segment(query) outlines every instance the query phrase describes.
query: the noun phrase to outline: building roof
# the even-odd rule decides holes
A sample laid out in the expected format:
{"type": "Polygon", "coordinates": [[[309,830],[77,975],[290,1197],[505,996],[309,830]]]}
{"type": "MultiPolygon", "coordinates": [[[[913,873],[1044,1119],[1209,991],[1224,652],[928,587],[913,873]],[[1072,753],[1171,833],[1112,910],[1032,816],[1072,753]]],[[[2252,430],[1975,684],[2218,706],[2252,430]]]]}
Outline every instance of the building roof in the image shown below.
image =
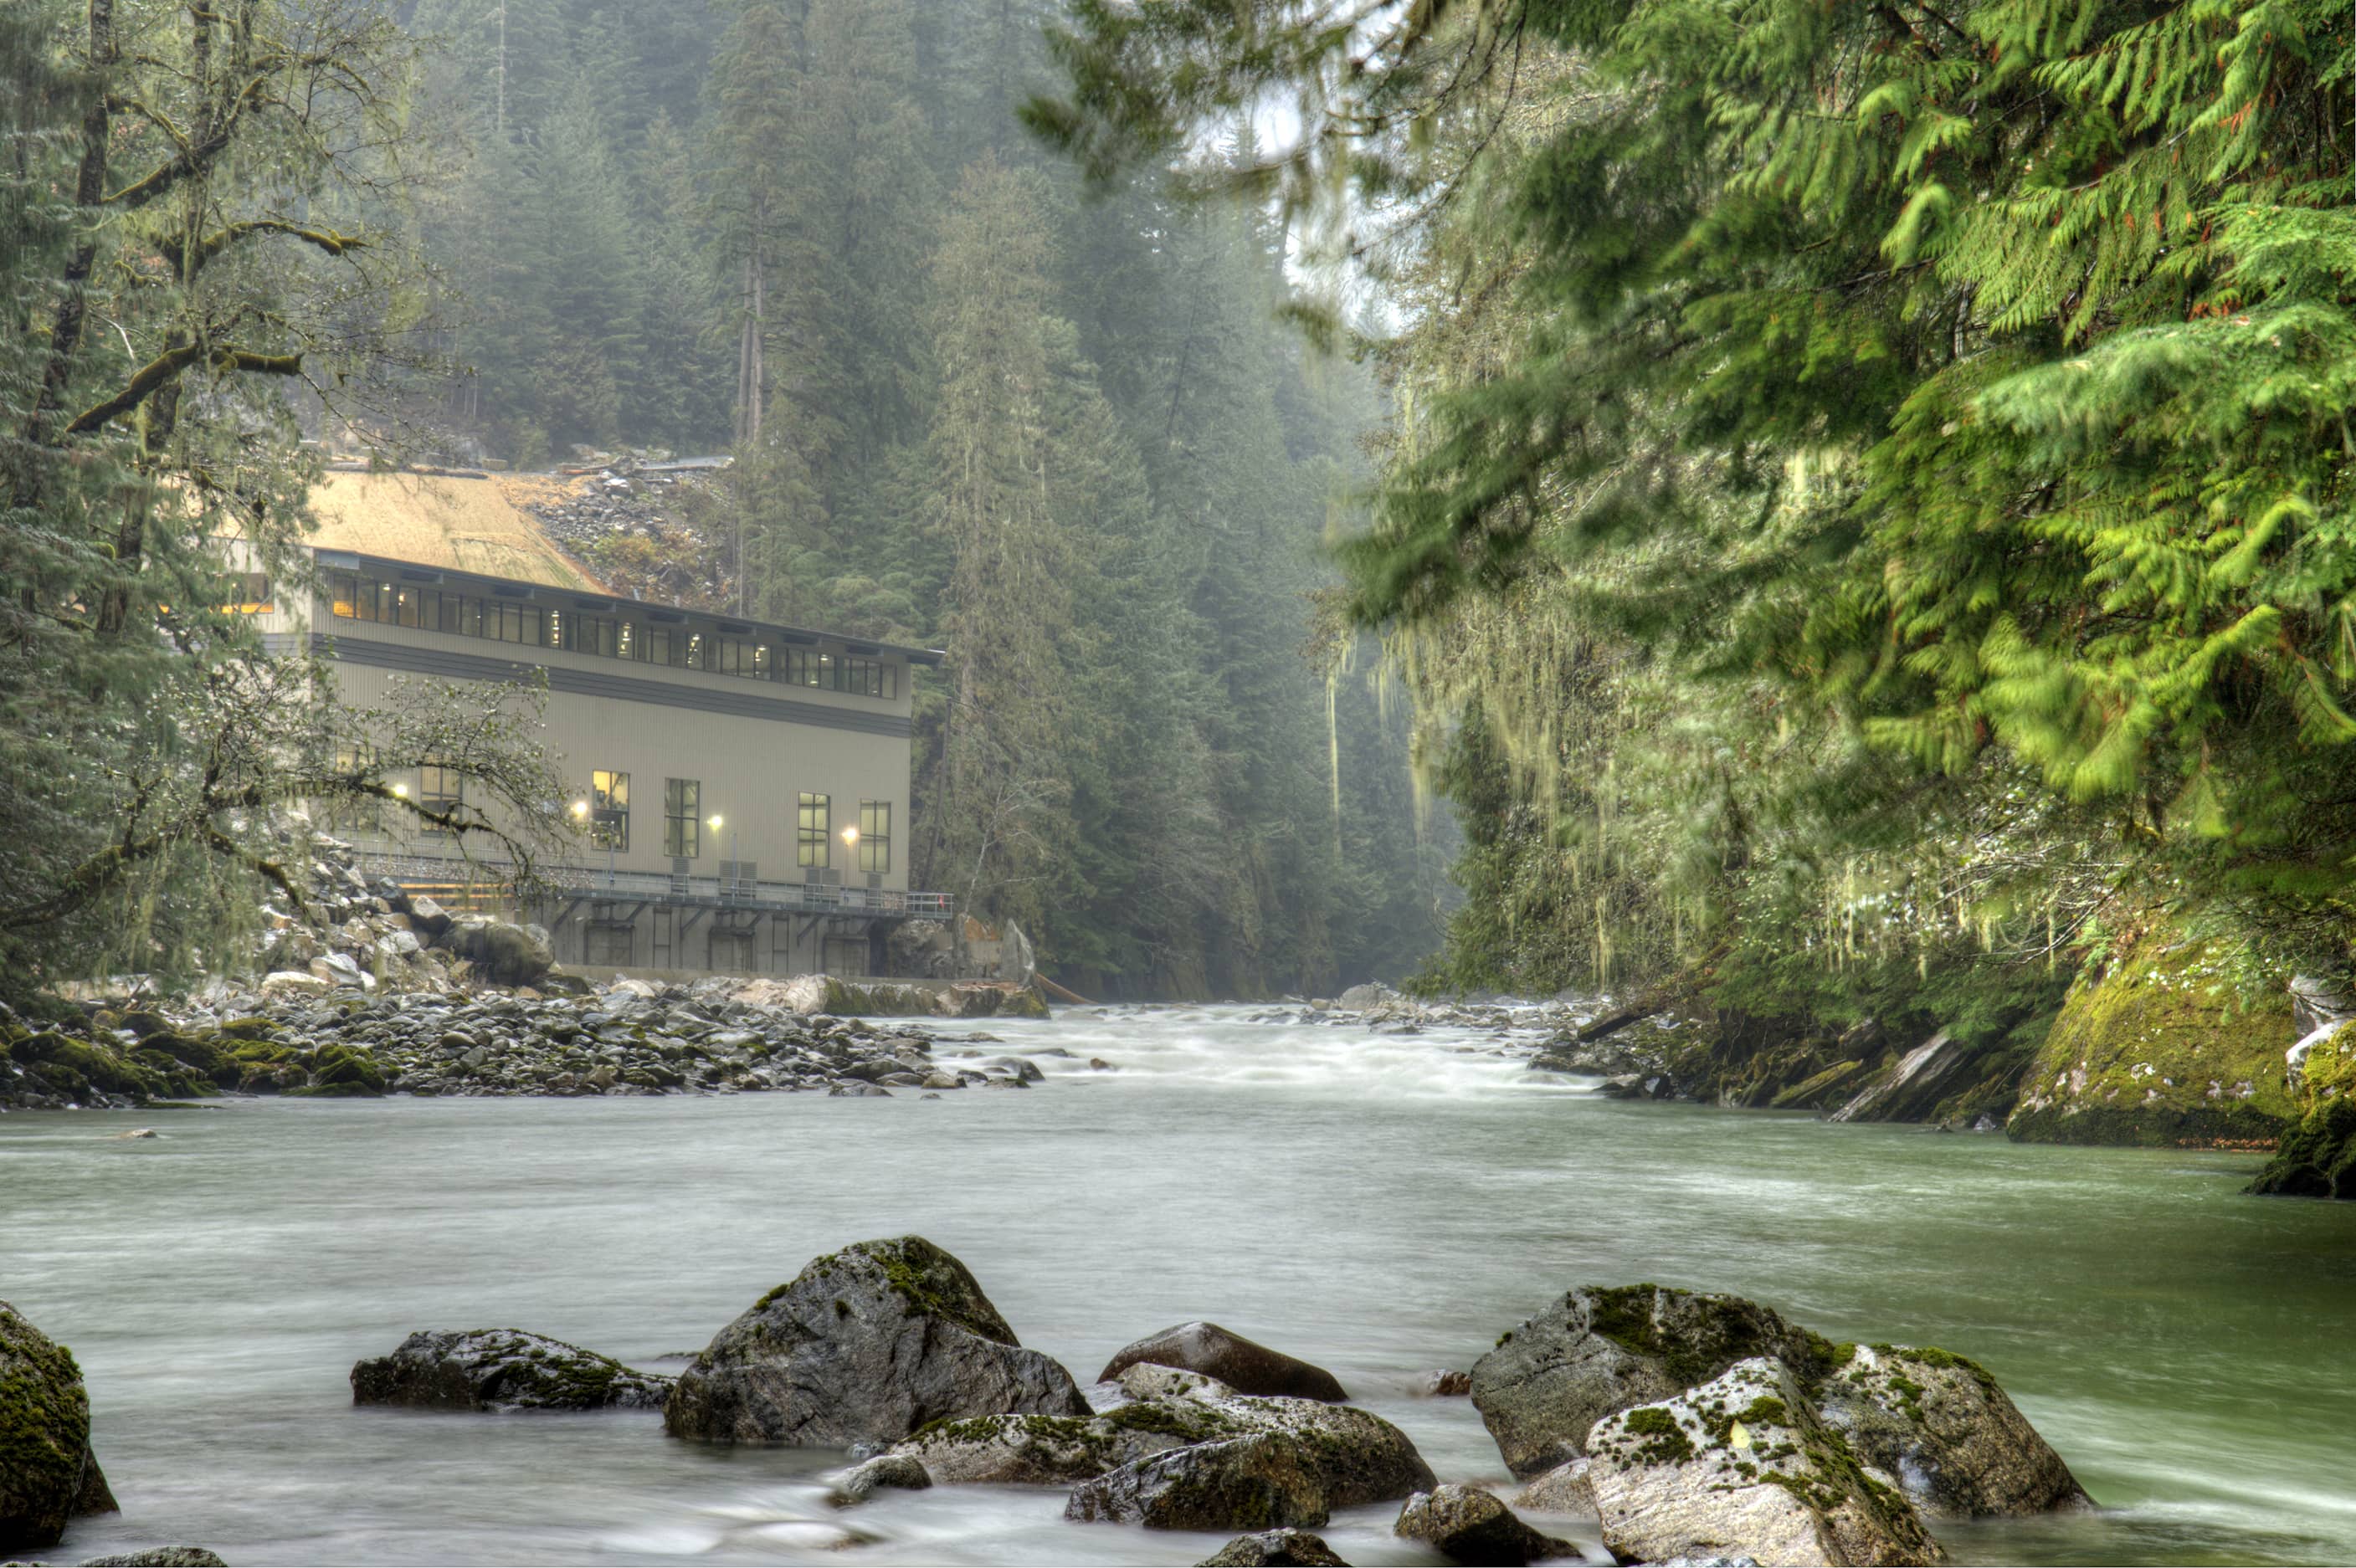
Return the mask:
{"type": "Polygon", "coordinates": [[[544,476],[506,475],[477,478],[395,471],[364,473],[340,471],[326,474],[309,497],[319,526],[307,541],[314,549],[359,554],[536,585],[602,594],[610,591],[551,541],[522,503],[555,496],[564,482],[544,476]]]}
{"type": "Polygon", "coordinates": [[[893,644],[841,633],[786,626],[708,609],[636,599],[606,588],[553,543],[524,504],[568,494],[573,482],[555,475],[500,475],[334,471],[311,491],[311,504],[319,527],[304,542],[325,557],[348,557],[347,570],[360,560],[450,571],[508,585],[554,590],[609,601],[597,608],[641,607],[659,620],[693,616],[732,629],[773,635],[789,645],[837,644],[856,654],[889,653],[926,667],[940,664],[943,651],[893,644]]]}

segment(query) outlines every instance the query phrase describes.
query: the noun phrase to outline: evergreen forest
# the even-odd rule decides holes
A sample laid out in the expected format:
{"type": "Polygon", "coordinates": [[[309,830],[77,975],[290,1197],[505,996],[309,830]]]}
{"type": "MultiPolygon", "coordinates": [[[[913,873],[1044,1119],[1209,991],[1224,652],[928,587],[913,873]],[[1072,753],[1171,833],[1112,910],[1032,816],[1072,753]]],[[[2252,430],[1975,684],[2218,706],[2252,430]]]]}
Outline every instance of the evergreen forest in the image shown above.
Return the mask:
{"type": "Polygon", "coordinates": [[[2347,970],[2356,861],[2356,558],[2348,486],[2356,341],[2356,133],[2347,5],[2008,0],[1838,5],[1805,0],[1462,0],[1406,9],[1083,0],[1056,42],[1067,81],[1025,117],[1102,183],[1168,163],[1197,191],[1258,192],[1380,281],[1402,325],[1355,340],[1395,399],[1371,528],[1343,545],[1356,624],[1379,632],[1415,705],[1426,763],[1464,821],[1463,902],[1427,984],[1446,987],[1680,987],[1730,1015],[1969,1037],[1995,1084],[2016,1083],[2076,976],[2100,975],[2145,935],[2214,944],[2221,993],[2249,999],[2347,970]],[[1210,129],[1278,104],[1295,131],[1245,168],[1203,155],[1210,129]]]}
{"type": "MultiPolygon", "coordinates": [[[[1302,297],[1283,216],[1273,204],[1191,204],[1150,170],[1096,187],[1017,122],[1017,107],[1054,80],[1040,0],[786,0],[645,5],[565,0],[239,6],[234,15],[47,1],[10,7],[27,40],[12,101],[27,227],[15,254],[21,510],[56,516],[61,484],[101,456],[143,492],[140,550],[59,540],[71,563],[16,560],[39,593],[121,591],[123,570],[190,572],[183,603],[210,603],[204,561],[150,526],[158,492],[188,496],[265,545],[299,538],[308,438],[353,437],[390,458],[543,468],[589,448],[731,455],[678,546],[720,610],[948,650],[943,670],[918,682],[912,881],[1025,929],[1055,975],[1102,996],[1261,996],[1406,973],[1437,943],[1450,824],[1420,805],[1376,645],[1340,614],[1327,541],[1355,526],[1384,395],[1366,367],[1317,352],[1281,320],[1302,297]],[[155,274],[187,233],[220,287],[155,274]],[[160,183],[132,177],[139,155],[175,169],[217,122],[220,148],[160,183]],[[158,368],[96,418],[123,349],[158,368]],[[82,103],[97,81],[112,144],[92,159],[82,103]],[[59,452],[46,400],[83,416],[59,452]]],[[[173,816],[128,856],[105,808],[224,731],[192,731],[157,682],[223,680],[253,653],[227,616],[179,650],[121,652],[107,709],[22,759],[52,792],[59,757],[110,759],[111,782],[58,798],[59,841],[16,875],[24,953],[196,964],[270,848],[200,842],[204,811],[173,816]],[[57,884],[79,877],[79,931],[48,921],[57,884]]],[[[26,715],[55,700],[54,671],[125,633],[45,625],[57,661],[19,670],[26,715]]],[[[1216,154],[1244,167],[1258,155],[1245,127],[1216,154]]]]}

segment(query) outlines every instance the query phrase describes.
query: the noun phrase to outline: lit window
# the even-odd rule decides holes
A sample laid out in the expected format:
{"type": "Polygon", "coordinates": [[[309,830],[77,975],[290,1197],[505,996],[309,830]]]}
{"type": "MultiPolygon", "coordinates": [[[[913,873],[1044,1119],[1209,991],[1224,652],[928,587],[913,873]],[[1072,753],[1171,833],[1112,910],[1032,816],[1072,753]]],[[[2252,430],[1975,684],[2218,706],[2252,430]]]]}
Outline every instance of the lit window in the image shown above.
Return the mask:
{"type": "Polygon", "coordinates": [[[885,872],[891,869],[892,807],[890,803],[862,800],[859,808],[858,869],[868,872],[885,872]]]}
{"type": "MultiPolygon", "coordinates": [[[[420,783],[415,803],[423,811],[435,816],[455,817],[464,805],[464,775],[458,769],[439,762],[428,762],[420,767],[420,783]]],[[[422,831],[437,836],[448,834],[449,828],[436,824],[421,824],[422,831]]]]}
{"type": "Polygon", "coordinates": [[[700,855],[700,781],[671,778],[666,780],[664,851],[669,857],[692,859],[700,855]]]}
{"type": "Polygon", "coordinates": [[[629,774],[626,772],[598,771],[594,771],[591,806],[591,840],[593,847],[616,851],[628,850],[628,809],[629,774]]]}
{"type": "Polygon", "coordinates": [[[798,865],[806,868],[825,868],[830,866],[830,795],[803,792],[798,796],[798,865]]]}

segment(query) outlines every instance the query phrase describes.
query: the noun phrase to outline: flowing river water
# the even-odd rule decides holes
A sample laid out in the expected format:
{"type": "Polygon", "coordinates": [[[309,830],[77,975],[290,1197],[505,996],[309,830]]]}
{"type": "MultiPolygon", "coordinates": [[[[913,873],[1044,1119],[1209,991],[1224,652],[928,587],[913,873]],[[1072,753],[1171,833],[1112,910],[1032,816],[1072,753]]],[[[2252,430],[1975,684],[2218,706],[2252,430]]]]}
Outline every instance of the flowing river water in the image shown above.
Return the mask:
{"type": "MultiPolygon", "coordinates": [[[[2018,1147],[2000,1138],[1602,1100],[1579,1081],[1530,1073],[1513,1053],[1537,1038],[1438,1029],[1409,1036],[1254,1020],[1249,1008],[1166,1007],[989,1026],[1011,1048],[1065,1047],[1033,1091],[843,1100],[805,1096],[244,1102],[205,1112],[0,1116],[0,1294],[79,1354],[95,1412],[94,1442],[125,1511],[76,1523],[56,1561],[170,1541],[208,1544],[233,1563],[1194,1563],[1217,1541],[1062,1521],[1062,1492],[945,1487],[832,1513],[820,1479],[840,1454],[709,1449],[666,1440],[654,1414],[469,1416],[352,1408],[347,1370],[419,1328],[526,1327],[663,1371],[816,1253],[858,1239],[919,1232],[963,1258],[1023,1338],[1088,1380],[1113,1349],[1152,1330],[1200,1316],[1320,1363],[1413,1437],[1443,1479],[1505,1479],[1470,1402],[1416,1397],[1421,1373],[1470,1364],[1501,1332],[1572,1284],[1653,1281],[1752,1295],[1833,1338],[1935,1343],[1984,1360],[2105,1508],[2092,1516],[1937,1528],[1962,1562],[2356,1562],[2356,1207],[2244,1198],[2254,1157],[2018,1147]],[[874,1539],[847,1554],[823,1550],[843,1525],[874,1539]]],[[[1353,1563],[1438,1562],[1388,1535],[1387,1507],[1350,1511],[1323,1533],[1353,1563]]],[[[1605,1562],[1591,1521],[1540,1520],[1605,1562]]]]}

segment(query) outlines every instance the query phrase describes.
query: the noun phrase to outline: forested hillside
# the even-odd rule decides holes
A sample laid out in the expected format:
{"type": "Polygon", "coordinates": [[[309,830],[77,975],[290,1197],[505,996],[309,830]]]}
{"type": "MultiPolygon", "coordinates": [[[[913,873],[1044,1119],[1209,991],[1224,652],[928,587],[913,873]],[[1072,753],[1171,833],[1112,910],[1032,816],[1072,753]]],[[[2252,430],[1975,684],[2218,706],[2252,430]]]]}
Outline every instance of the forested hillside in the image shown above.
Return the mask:
{"type": "Polygon", "coordinates": [[[2356,327],[2346,4],[2087,4],[2073,0],[1826,5],[1808,0],[1462,0],[1375,16],[1344,5],[1085,0],[1059,50],[1066,79],[1029,117],[1101,179],[1178,159],[1208,184],[1234,179],[1196,149],[1245,107],[1290,104],[1301,133],[1249,175],[1334,225],[1398,287],[1407,331],[1379,346],[1400,409],[1375,527],[1347,546],[1357,613],[1402,658],[1473,841],[1442,982],[1536,986],[1676,978],[1718,1007],[1730,1054],[1798,1038],[1820,1065],[1849,1029],[1967,1041],[1994,1097],[2095,1094],[2105,1108],[2278,1093],[2288,1040],[2210,1024],[2208,1064],[2104,1034],[2131,1080],[2096,1090],[2072,1028],[2047,1028],[2073,976],[2175,977],[2220,1018],[2276,997],[2295,971],[2329,991],[2347,974],[2356,840],[2356,571],[2347,485],[2356,327]]]}
{"type": "Polygon", "coordinates": [[[426,112],[466,142],[448,179],[419,193],[410,219],[447,320],[444,373],[419,385],[406,410],[423,448],[536,466],[585,444],[734,452],[724,499],[698,521],[719,553],[711,572],[744,613],[948,648],[948,666],[920,688],[915,880],[1033,932],[1052,972],[1093,994],[1254,995],[1405,972],[1436,944],[1440,855],[1416,831],[1404,715],[1376,700],[1377,659],[1316,621],[1311,596],[1333,578],[1321,546],[1368,475],[1364,441],[1384,414],[1375,380],[1349,360],[1312,356],[1277,318],[1293,296],[1279,221],[1251,203],[1180,208],[1149,175],[1085,197],[1077,176],[1022,130],[1013,110],[1047,80],[1041,3],[789,0],[626,7],[581,0],[422,0],[407,21],[427,48],[426,112]]]}

